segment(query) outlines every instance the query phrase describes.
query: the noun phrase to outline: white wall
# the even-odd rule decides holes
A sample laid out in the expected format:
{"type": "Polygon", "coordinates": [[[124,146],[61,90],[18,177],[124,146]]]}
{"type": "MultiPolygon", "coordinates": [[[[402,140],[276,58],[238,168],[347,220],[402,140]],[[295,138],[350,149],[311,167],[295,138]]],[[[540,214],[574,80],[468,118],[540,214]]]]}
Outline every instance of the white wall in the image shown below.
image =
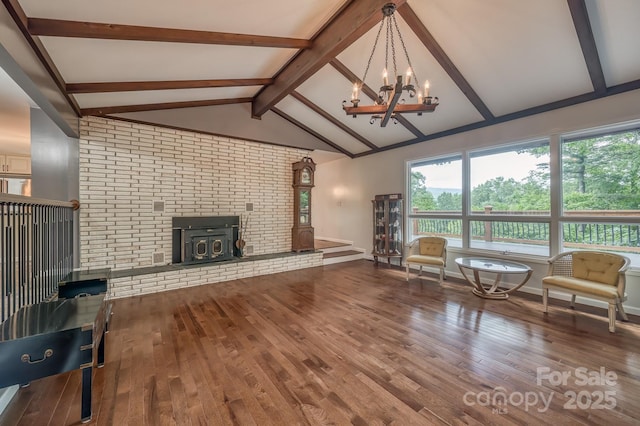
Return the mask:
{"type": "MultiPolygon", "coordinates": [[[[372,243],[372,222],[371,201],[376,194],[405,193],[405,173],[406,161],[458,152],[464,149],[491,146],[543,137],[573,131],[640,119],[640,90],[637,90],[509,122],[355,159],[343,159],[321,164],[317,167],[313,204],[316,235],[344,240],[353,241],[355,246],[370,250],[372,243]]],[[[640,271],[632,270],[628,275],[628,286],[629,300],[625,305],[629,313],[640,314],[640,271]]],[[[540,293],[540,281],[547,269],[543,258],[534,264],[530,259],[512,258],[531,264],[535,273],[525,288],[534,293],[540,293]]],[[[459,274],[453,261],[461,252],[451,248],[447,269],[452,274],[459,274]]]]}

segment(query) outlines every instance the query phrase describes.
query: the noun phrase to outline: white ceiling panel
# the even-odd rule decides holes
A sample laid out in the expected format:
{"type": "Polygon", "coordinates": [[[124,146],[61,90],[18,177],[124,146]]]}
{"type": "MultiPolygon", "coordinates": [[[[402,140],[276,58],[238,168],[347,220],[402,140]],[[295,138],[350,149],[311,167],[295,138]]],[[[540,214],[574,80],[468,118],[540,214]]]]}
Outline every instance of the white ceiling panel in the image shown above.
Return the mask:
{"type": "Polygon", "coordinates": [[[607,86],[615,85],[635,80],[640,79],[640,56],[637,52],[640,38],[640,0],[595,0],[587,2],[587,7],[607,86]]]}
{"type": "Polygon", "coordinates": [[[278,103],[276,107],[295,119],[301,122],[324,137],[353,154],[356,154],[370,150],[367,146],[337,127],[332,125],[325,119],[292,97],[288,96],[278,103]]]}
{"type": "MultiPolygon", "coordinates": [[[[347,115],[342,108],[342,100],[349,100],[352,92],[352,84],[330,65],[326,65],[298,88],[299,92],[328,113],[363,137],[377,146],[385,146],[412,138],[413,134],[403,126],[390,124],[381,129],[379,119],[375,124],[370,124],[370,116],[359,116],[355,118],[347,115]]],[[[373,105],[372,101],[368,102],[365,95],[361,95],[362,105],[373,105]]]]}
{"type": "Polygon", "coordinates": [[[275,74],[298,50],[292,49],[285,49],[174,43],[106,40],[48,37],[42,37],[45,46],[60,72],[67,83],[118,81],[138,81],[247,78],[267,78],[275,74]]]}
{"type": "MultiPolygon", "coordinates": [[[[8,18],[16,17],[14,26],[3,26],[4,33],[22,39],[28,31],[20,17],[154,27],[160,39],[171,34],[166,28],[306,39],[310,40],[324,28],[328,31],[314,40],[312,51],[198,43],[175,43],[111,39],[96,27],[86,26],[87,38],[77,38],[72,26],[49,26],[58,36],[32,36],[42,41],[41,57],[49,56],[60,73],[58,84],[62,93],[53,93],[51,84],[41,87],[58,105],[65,95],[77,101],[66,110],[110,108],[110,114],[126,111],[130,105],[182,102],[182,109],[136,112],[158,124],[213,131],[233,137],[250,137],[272,143],[281,118],[272,121],[269,130],[265,120],[252,120],[254,114],[266,116],[272,103],[300,122],[300,133],[309,128],[353,153],[375,153],[367,144],[382,148],[417,142],[424,136],[455,132],[469,124],[493,125],[495,118],[524,116],[553,108],[558,100],[567,106],[610,94],[594,90],[567,0],[409,0],[394,14],[404,38],[394,40],[397,68],[395,72],[390,50],[388,65],[391,81],[408,70],[402,44],[407,47],[415,74],[413,82],[420,90],[429,79],[431,95],[440,97],[440,104],[433,113],[403,115],[418,136],[401,124],[389,123],[385,128],[369,123],[370,116],[347,117],[342,108],[342,100],[349,101],[353,83],[330,65],[323,53],[342,47],[341,40],[352,40],[352,31],[365,34],[341,52],[336,58],[358,78],[363,76],[380,23],[373,24],[366,18],[386,1],[360,0],[188,0],[111,0],[13,0],[4,2],[8,18]],[[134,82],[253,79],[274,79],[273,86],[151,90],[134,82]],[[465,80],[459,88],[452,76],[456,71],[441,65],[402,18],[415,13],[418,31],[423,24],[465,80]],[[197,101],[252,97],[254,102],[220,108],[224,122],[209,126],[206,107],[198,107],[197,101]],[[73,94],[68,91],[101,91],[101,86],[64,87],[76,83],[112,83],[111,90],[118,90],[119,82],[132,82],[133,91],[73,94]],[[297,100],[294,90],[318,107],[319,113],[297,100]],[[485,109],[479,102],[475,107],[467,95],[476,103],[478,97],[491,113],[481,116],[485,109]],[[354,28],[359,21],[366,21],[368,28],[354,28]],[[330,24],[331,18],[337,16],[341,25],[330,24]],[[465,94],[467,82],[474,92],[465,94]]],[[[637,89],[640,78],[640,57],[635,46],[640,38],[640,0],[584,0],[608,89],[619,84],[624,91],[637,89]]],[[[377,92],[382,83],[385,37],[384,31],[364,83],[377,92]]],[[[281,143],[294,146],[301,143],[296,133],[283,133],[281,143]]],[[[374,102],[361,94],[361,105],[370,105],[374,102]]],[[[47,34],[47,23],[42,24],[39,28],[47,34]]],[[[44,66],[31,74],[39,77],[44,66]]]]}
{"type": "Polygon", "coordinates": [[[309,39],[341,8],[346,0],[306,0],[302,1],[278,0],[240,0],[228,1],[194,0],[186,2],[181,0],[111,0],[107,1],[69,0],[44,1],[40,0],[20,0],[20,4],[28,16],[42,18],[147,26],[260,35],[309,39]]]}
{"type": "Polygon", "coordinates": [[[502,115],[573,96],[594,91],[566,1],[550,0],[523,1],[501,0],[470,1],[466,0],[438,0],[422,1],[410,0],[409,4],[469,83],[496,116],[502,115]]]}
{"type": "Polygon", "coordinates": [[[119,106],[141,104],[150,104],[170,102],[178,102],[251,97],[263,86],[245,86],[243,87],[235,87],[192,89],[162,90],[138,91],[105,93],[77,94],[74,95],[78,103],[81,108],[93,108],[111,106],[119,106]]]}

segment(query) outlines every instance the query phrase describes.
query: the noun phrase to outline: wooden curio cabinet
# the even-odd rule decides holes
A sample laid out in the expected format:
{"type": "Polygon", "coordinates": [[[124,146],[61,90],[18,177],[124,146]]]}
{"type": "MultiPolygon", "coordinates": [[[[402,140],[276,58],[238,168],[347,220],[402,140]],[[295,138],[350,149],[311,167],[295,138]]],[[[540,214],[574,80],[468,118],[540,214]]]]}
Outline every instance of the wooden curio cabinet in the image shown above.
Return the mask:
{"type": "Polygon", "coordinates": [[[314,230],[311,224],[311,190],[314,186],[314,180],[315,164],[310,157],[305,157],[300,161],[292,164],[293,174],[294,202],[294,222],[292,230],[292,251],[297,251],[314,250],[314,230]]]}
{"type": "Polygon", "coordinates": [[[373,247],[372,254],[377,265],[379,257],[386,257],[388,262],[391,263],[391,258],[398,258],[399,264],[402,264],[403,234],[402,230],[403,222],[403,215],[402,194],[386,194],[384,195],[376,195],[373,201],[373,247]]]}

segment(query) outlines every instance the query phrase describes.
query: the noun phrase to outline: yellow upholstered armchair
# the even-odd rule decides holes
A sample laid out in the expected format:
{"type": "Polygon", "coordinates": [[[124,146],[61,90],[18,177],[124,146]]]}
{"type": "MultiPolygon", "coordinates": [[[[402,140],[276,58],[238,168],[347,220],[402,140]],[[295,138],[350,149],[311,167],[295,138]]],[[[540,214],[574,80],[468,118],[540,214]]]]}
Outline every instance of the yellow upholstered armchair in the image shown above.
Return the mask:
{"type": "Polygon", "coordinates": [[[420,237],[410,243],[406,260],[407,281],[409,282],[410,264],[419,265],[419,274],[422,274],[422,266],[429,266],[438,268],[440,272],[440,284],[445,277],[447,239],[439,237],[420,237]]]}
{"type": "Polygon", "coordinates": [[[622,318],[627,322],[628,318],[621,303],[627,299],[625,291],[626,280],[625,273],[630,264],[629,258],[611,253],[595,251],[569,251],[557,255],[548,260],[549,264],[548,275],[542,279],[544,313],[548,313],[548,290],[559,291],[572,294],[570,307],[574,307],[576,295],[608,302],[609,332],[615,332],[616,309],[620,312],[622,318]]]}

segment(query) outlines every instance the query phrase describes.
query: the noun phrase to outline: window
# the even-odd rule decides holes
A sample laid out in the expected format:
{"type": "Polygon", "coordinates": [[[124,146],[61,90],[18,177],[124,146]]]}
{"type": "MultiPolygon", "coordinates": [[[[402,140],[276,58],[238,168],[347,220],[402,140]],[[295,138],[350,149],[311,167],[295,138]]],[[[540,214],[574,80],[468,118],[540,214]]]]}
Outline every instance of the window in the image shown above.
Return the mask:
{"type": "Polygon", "coordinates": [[[488,217],[470,221],[470,238],[469,247],[504,252],[522,253],[547,256],[549,252],[549,221],[539,222],[531,221],[530,216],[550,216],[549,145],[546,140],[522,145],[515,145],[474,152],[469,155],[470,205],[470,215],[482,215],[488,217]]]}
{"type": "Polygon", "coordinates": [[[595,215],[618,216],[639,216],[640,212],[640,130],[634,130],[578,139],[563,141],[562,146],[562,165],[563,209],[566,215],[575,216],[591,216],[595,215]]]}
{"type": "Polygon", "coordinates": [[[561,166],[562,170],[562,216],[564,220],[561,227],[562,242],[562,250],[585,249],[593,249],[614,251],[631,258],[633,264],[640,265],[640,243],[638,221],[640,216],[640,131],[637,127],[620,131],[613,131],[574,138],[568,138],[562,142],[561,166]]]}
{"type": "Polygon", "coordinates": [[[478,152],[470,154],[470,174],[471,190],[470,194],[471,212],[475,214],[514,215],[550,215],[549,168],[549,147],[548,142],[519,146],[515,146],[478,152]]]}
{"type": "Polygon", "coordinates": [[[640,266],[640,121],[542,140],[476,150],[441,158],[425,159],[409,162],[409,232],[411,237],[427,234],[446,236],[451,246],[493,253],[516,253],[545,257],[566,250],[603,250],[617,252],[630,258],[633,266],[640,266]]]}
{"type": "Polygon", "coordinates": [[[411,205],[412,212],[452,213],[462,211],[462,161],[460,156],[413,162],[410,167],[411,205]]]}
{"type": "Polygon", "coordinates": [[[462,212],[462,157],[458,156],[417,161],[409,163],[409,226],[408,231],[410,241],[422,235],[435,235],[442,236],[448,239],[451,246],[462,247],[462,222],[459,217],[462,212]]]}

